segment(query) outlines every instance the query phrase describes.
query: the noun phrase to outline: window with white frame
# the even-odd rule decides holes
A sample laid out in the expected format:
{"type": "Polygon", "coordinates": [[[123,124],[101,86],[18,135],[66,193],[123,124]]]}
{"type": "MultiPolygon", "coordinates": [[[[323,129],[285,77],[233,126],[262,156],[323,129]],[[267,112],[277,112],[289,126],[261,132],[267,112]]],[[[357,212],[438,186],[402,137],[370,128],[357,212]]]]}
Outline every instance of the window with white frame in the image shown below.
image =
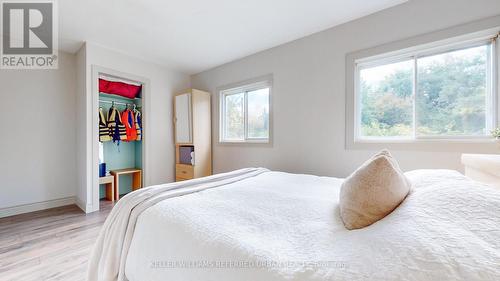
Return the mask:
{"type": "Polygon", "coordinates": [[[270,104],[271,84],[269,80],[254,83],[220,91],[220,109],[219,136],[220,142],[243,142],[268,143],[270,134],[270,104]]]}
{"type": "Polygon", "coordinates": [[[497,62],[496,33],[478,38],[469,38],[454,42],[435,43],[378,56],[355,61],[355,140],[423,139],[462,139],[488,137],[497,122],[496,111],[496,82],[495,75],[497,62]]]}

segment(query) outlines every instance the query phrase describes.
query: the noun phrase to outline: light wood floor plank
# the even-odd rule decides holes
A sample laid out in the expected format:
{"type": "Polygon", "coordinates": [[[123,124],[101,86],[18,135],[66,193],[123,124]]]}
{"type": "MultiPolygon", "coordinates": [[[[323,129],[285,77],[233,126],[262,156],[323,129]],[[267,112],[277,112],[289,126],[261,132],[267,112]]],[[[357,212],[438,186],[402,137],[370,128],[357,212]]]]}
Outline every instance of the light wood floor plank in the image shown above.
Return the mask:
{"type": "Polygon", "coordinates": [[[90,253],[101,227],[113,206],[110,201],[101,201],[101,211],[85,215],[77,206],[67,206],[4,218],[0,218],[0,281],[46,281],[67,280],[76,281],[85,280],[87,264],[90,253]]]}

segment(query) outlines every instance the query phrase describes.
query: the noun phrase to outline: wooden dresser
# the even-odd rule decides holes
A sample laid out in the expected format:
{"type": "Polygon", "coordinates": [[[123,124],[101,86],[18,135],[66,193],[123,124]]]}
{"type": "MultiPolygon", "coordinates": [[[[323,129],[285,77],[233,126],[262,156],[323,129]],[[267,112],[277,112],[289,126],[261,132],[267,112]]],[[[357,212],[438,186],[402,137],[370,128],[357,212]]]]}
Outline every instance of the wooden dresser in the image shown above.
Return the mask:
{"type": "Polygon", "coordinates": [[[212,174],[211,139],[211,97],[210,93],[194,89],[190,89],[174,96],[174,102],[175,157],[176,181],[188,180],[195,178],[207,176],[212,174]]]}
{"type": "Polygon", "coordinates": [[[487,184],[500,188],[500,155],[496,154],[462,154],[461,159],[462,164],[465,166],[465,175],[474,180],[487,184]]]}

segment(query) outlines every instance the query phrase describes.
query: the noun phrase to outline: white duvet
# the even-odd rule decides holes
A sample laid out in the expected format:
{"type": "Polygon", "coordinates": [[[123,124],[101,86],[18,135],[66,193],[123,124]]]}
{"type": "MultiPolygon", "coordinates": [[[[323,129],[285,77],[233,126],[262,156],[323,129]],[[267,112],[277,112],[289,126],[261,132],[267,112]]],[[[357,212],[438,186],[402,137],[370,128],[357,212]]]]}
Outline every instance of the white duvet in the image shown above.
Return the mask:
{"type": "Polygon", "coordinates": [[[341,179],[274,172],[263,172],[231,183],[182,196],[166,199],[142,211],[138,217],[125,261],[125,277],[131,281],[156,281],[211,280],[215,281],[298,280],[500,280],[500,191],[470,180],[457,172],[445,170],[420,170],[406,173],[413,185],[411,193],[399,207],[385,218],[366,228],[350,231],[345,229],[339,216],[338,199],[341,179]]]}

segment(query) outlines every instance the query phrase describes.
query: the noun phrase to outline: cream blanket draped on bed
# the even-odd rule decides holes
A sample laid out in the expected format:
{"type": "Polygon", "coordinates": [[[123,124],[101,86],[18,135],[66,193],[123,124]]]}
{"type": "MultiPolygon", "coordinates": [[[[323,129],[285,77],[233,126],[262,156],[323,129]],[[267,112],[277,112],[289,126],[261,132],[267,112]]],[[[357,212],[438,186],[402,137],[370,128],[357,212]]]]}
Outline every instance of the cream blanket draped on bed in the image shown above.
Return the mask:
{"type": "Polygon", "coordinates": [[[153,205],[166,199],[184,195],[232,183],[256,176],[269,170],[262,168],[249,168],[189,181],[153,186],[136,191],[123,197],[113,209],[103,226],[97,240],[89,262],[88,277],[88,281],[104,281],[125,280],[124,269],[127,255],[134,232],[135,225],[138,217],[141,213],[153,205]]]}

